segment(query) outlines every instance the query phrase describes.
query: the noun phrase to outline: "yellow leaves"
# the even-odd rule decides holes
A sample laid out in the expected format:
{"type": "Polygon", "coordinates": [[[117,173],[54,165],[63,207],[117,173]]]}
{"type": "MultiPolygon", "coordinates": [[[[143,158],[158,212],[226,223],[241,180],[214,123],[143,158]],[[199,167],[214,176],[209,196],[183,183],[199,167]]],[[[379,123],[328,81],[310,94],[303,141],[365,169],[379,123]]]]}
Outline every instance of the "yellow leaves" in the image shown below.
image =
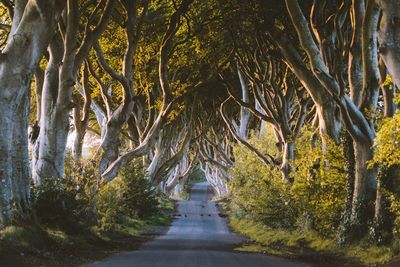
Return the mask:
{"type": "MultiPolygon", "coordinates": [[[[264,222],[273,227],[294,227],[295,223],[301,223],[302,219],[305,223],[312,221],[318,231],[325,235],[333,234],[340,221],[340,215],[345,206],[346,192],[346,172],[344,164],[343,148],[334,144],[334,142],[328,141],[328,149],[324,155],[320,146],[313,148],[310,141],[314,131],[304,129],[302,135],[296,142],[296,157],[293,163],[294,167],[293,175],[294,183],[289,185],[282,182],[279,167],[275,168],[266,166],[260,162],[254,154],[242,146],[234,146],[235,165],[231,171],[232,179],[230,186],[232,193],[232,201],[239,213],[244,214],[259,222],[264,222]],[[279,214],[274,213],[279,210],[279,214]],[[312,177],[309,175],[313,172],[312,177]]],[[[268,150],[272,155],[275,150],[275,138],[272,133],[267,133],[263,138],[251,138],[249,142],[263,151],[268,150]]]]}
{"type": "Polygon", "coordinates": [[[391,76],[389,75],[387,75],[385,81],[383,82],[383,86],[391,86],[393,84],[393,80],[391,76]]]}
{"type": "MultiPolygon", "coordinates": [[[[9,17],[7,8],[1,3],[0,4],[0,23],[3,25],[7,25],[11,26],[11,21],[9,17]]],[[[8,27],[1,27],[0,30],[0,43],[4,45],[6,42],[8,35],[9,29],[6,28],[8,27]]],[[[1,46],[0,48],[2,48],[1,46]]]]}
{"type": "Polygon", "coordinates": [[[400,164],[400,152],[399,154],[400,146],[400,113],[399,112],[392,118],[386,118],[383,122],[381,129],[378,131],[374,146],[375,150],[374,158],[370,165],[375,164],[381,164],[387,167],[394,166],[392,165],[400,164]]]}

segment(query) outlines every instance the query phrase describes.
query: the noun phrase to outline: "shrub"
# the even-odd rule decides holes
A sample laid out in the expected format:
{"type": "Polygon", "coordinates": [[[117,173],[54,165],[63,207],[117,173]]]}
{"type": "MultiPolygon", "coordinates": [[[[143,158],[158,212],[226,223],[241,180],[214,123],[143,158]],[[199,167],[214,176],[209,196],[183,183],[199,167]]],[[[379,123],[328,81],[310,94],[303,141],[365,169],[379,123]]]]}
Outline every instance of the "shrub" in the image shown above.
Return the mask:
{"type": "Polygon", "coordinates": [[[384,119],[376,137],[374,146],[375,150],[374,159],[372,163],[376,163],[389,167],[400,164],[400,153],[398,153],[400,146],[400,112],[396,112],[398,113],[392,118],[388,118],[384,119]]]}
{"type": "Polygon", "coordinates": [[[144,179],[143,168],[140,161],[138,160],[125,167],[114,180],[100,189],[96,199],[98,216],[98,224],[100,229],[105,231],[110,230],[116,225],[124,219],[124,216],[135,218],[147,218],[153,215],[158,211],[159,200],[159,194],[156,188],[148,181],[144,179]]]}
{"type": "Polygon", "coordinates": [[[343,153],[343,148],[332,141],[328,139],[326,150],[323,154],[321,143],[318,143],[315,148],[310,142],[312,131],[305,129],[296,142],[296,152],[294,165],[295,171],[293,172],[294,182],[292,189],[295,200],[302,214],[299,218],[298,223],[300,227],[310,228],[317,231],[324,236],[333,235],[339,226],[342,214],[345,210],[347,190],[346,181],[346,175],[347,171],[344,164],[345,160],[343,153]]]}
{"type": "Polygon", "coordinates": [[[32,189],[32,207],[33,213],[40,224],[52,227],[58,227],[67,230],[73,230],[77,224],[84,224],[86,221],[88,204],[84,198],[79,198],[79,188],[76,183],[68,179],[55,179],[43,179],[40,184],[32,189]]]}
{"type": "Polygon", "coordinates": [[[383,195],[383,198],[388,201],[384,204],[388,206],[380,219],[384,221],[379,221],[377,222],[383,225],[374,225],[374,227],[381,227],[378,237],[383,233],[388,235],[392,235],[396,238],[400,238],[400,186],[398,182],[399,181],[400,167],[400,156],[398,152],[400,148],[400,112],[397,112],[394,117],[383,119],[381,123],[375,139],[374,147],[375,151],[373,160],[370,163],[371,166],[375,165],[379,165],[381,174],[378,178],[380,183],[380,189],[383,195]],[[385,228],[385,224],[389,223],[385,228]]]}
{"type": "MultiPolygon", "coordinates": [[[[233,178],[229,185],[231,190],[231,209],[234,216],[239,217],[245,217],[266,224],[271,227],[277,228],[282,227],[287,228],[293,227],[297,213],[296,207],[293,203],[290,187],[282,182],[281,175],[277,168],[273,168],[264,164],[250,151],[244,147],[240,146],[234,147],[235,165],[231,172],[233,178]]],[[[261,137],[254,137],[251,141],[255,146],[264,151],[268,150],[273,151],[274,145],[271,141],[273,137],[268,133],[261,137]]]]}
{"type": "MultiPolygon", "coordinates": [[[[310,143],[312,131],[305,129],[302,134],[296,141],[296,155],[293,164],[295,170],[291,173],[294,182],[290,185],[283,182],[278,167],[265,166],[253,153],[244,147],[238,146],[234,147],[235,165],[231,172],[233,178],[229,185],[231,190],[231,211],[234,216],[253,220],[264,224],[272,228],[282,228],[289,229],[298,228],[302,230],[315,230],[325,236],[334,234],[340,222],[341,215],[345,208],[346,194],[346,172],[342,147],[328,141],[326,152],[322,153],[321,143],[313,147],[310,143]]],[[[273,155],[275,150],[274,137],[270,132],[261,137],[254,137],[249,141],[262,151],[273,155]]]]}
{"type": "Polygon", "coordinates": [[[47,178],[42,180],[40,185],[32,187],[32,210],[34,215],[39,223],[52,227],[58,227],[67,230],[71,228],[75,229],[77,225],[84,226],[89,226],[95,224],[96,220],[95,193],[96,195],[97,182],[94,169],[95,164],[86,164],[85,169],[77,165],[70,153],[67,153],[65,163],[65,177],[62,179],[47,178]]]}

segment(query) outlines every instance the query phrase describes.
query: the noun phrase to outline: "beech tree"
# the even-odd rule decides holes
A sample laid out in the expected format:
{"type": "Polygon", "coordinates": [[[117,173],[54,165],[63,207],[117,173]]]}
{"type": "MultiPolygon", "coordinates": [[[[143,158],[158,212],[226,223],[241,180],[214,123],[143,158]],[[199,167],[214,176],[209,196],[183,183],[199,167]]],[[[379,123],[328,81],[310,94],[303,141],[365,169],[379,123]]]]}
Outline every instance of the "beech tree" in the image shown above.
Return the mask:
{"type": "MultiPolygon", "coordinates": [[[[367,113],[373,112],[376,107],[379,89],[377,45],[376,29],[378,25],[379,11],[374,1],[367,1],[365,10],[365,14],[357,14],[363,17],[363,29],[361,35],[357,35],[353,38],[360,38],[361,49],[362,73],[358,73],[354,70],[348,73],[348,80],[353,80],[353,74],[363,78],[362,86],[354,89],[363,93],[353,93],[354,97],[361,94],[362,98],[358,106],[356,100],[352,100],[345,93],[346,82],[342,71],[348,50],[344,43],[345,33],[347,27],[346,12],[350,6],[343,5],[339,7],[333,4],[335,21],[324,24],[312,24],[314,34],[319,43],[315,43],[312,33],[297,1],[287,0],[286,5],[302,47],[306,53],[310,62],[311,73],[328,93],[330,101],[335,103],[339,108],[345,127],[353,139],[355,163],[355,178],[350,223],[359,234],[365,233],[368,215],[367,202],[373,200],[376,187],[376,168],[367,168],[367,162],[373,158],[372,148],[374,137],[374,123],[368,120],[367,113]],[[330,42],[324,38],[335,38],[327,33],[326,28],[333,27],[337,36],[329,47],[330,42]],[[338,49],[333,46],[336,42],[338,49]],[[339,56],[334,58],[334,54],[339,56]]],[[[327,14],[311,14],[311,18],[315,21],[323,21],[327,14]]]]}
{"type": "Polygon", "coordinates": [[[162,94],[162,104],[157,116],[157,117],[152,124],[150,124],[145,136],[138,146],[115,159],[101,175],[105,181],[110,181],[115,177],[120,169],[130,161],[135,158],[145,155],[150,147],[154,144],[155,140],[160,128],[168,117],[176,101],[173,101],[173,95],[169,80],[167,75],[168,71],[168,63],[171,55],[177,45],[174,43],[174,39],[180,27],[182,17],[187,11],[192,1],[190,0],[184,0],[175,12],[171,15],[167,29],[162,39],[160,47],[158,66],[158,72],[160,87],[162,94]]]}
{"type": "Polygon", "coordinates": [[[1,154],[0,161],[0,224],[6,225],[12,222],[13,216],[13,204],[23,210],[29,205],[29,180],[30,174],[28,148],[28,122],[30,86],[30,81],[36,70],[40,59],[49,43],[64,5],[66,1],[30,1],[23,0],[14,2],[14,7],[10,6],[12,17],[12,23],[7,43],[2,51],[0,81],[1,104],[0,129],[1,136],[0,147],[1,154]]]}
{"type": "MultiPolygon", "coordinates": [[[[11,224],[16,209],[27,215],[30,203],[30,182],[33,177],[34,187],[39,187],[44,179],[57,182],[75,179],[93,186],[92,199],[126,167],[134,166],[153,187],[169,195],[188,180],[193,170],[200,169],[218,196],[229,195],[231,186],[238,186],[248,174],[235,170],[247,156],[262,160],[251,170],[262,169],[255,179],[246,181],[249,190],[255,184],[263,184],[263,190],[269,190],[291,218],[285,225],[299,218],[291,208],[310,214],[316,212],[285,204],[304,199],[302,192],[317,201],[319,197],[307,191],[324,192],[326,186],[315,178],[328,179],[333,191],[343,189],[344,179],[332,186],[338,178],[347,179],[347,198],[335,202],[329,216],[339,233],[341,242],[365,237],[369,230],[375,239],[383,240],[391,230],[393,219],[389,193],[395,190],[392,182],[398,166],[388,166],[376,159],[376,151],[382,152],[375,130],[386,129],[379,135],[396,141],[396,135],[391,136],[385,118],[397,119],[399,84],[399,20],[400,4],[394,0],[280,1],[250,0],[211,1],[189,0],[167,1],[116,0],[82,1],[2,0],[0,6],[0,49],[0,222],[1,226],[11,224]],[[89,159],[83,159],[82,149],[87,131],[96,132],[100,143],[89,159]],[[68,138],[73,127],[75,133],[73,147],[74,165],[66,159],[68,138]],[[75,166],[77,174],[65,173],[65,166],[75,166]],[[247,149],[243,156],[235,163],[235,153],[247,149]],[[318,151],[318,155],[307,157],[304,151],[318,151]],[[346,208],[340,220],[338,215],[346,202],[346,208]],[[28,121],[33,124],[28,138],[28,121]],[[270,174],[274,180],[263,179],[270,174]]],[[[266,197],[267,206],[275,203],[266,197]]]]}
{"type": "Polygon", "coordinates": [[[400,86],[399,67],[399,54],[400,49],[399,30],[399,20],[400,4],[398,1],[390,0],[380,0],[376,1],[378,5],[382,11],[382,17],[379,26],[378,38],[379,40],[379,54],[383,60],[387,68],[389,73],[393,78],[397,86],[400,86]]]}
{"type": "Polygon", "coordinates": [[[52,40],[48,49],[49,55],[49,60],[46,69],[46,73],[41,98],[42,99],[41,108],[42,113],[40,117],[40,133],[33,152],[32,169],[33,178],[37,184],[44,178],[60,178],[64,177],[64,170],[65,152],[68,134],[70,129],[70,112],[74,106],[72,97],[78,74],[92,47],[105,29],[110,18],[115,0],[108,1],[100,1],[93,9],[93,11],[85,23],[82,40],[77,44],[78,37],[80,26],[79,20],[80,12],[78,2],[76,1],[69,2],[67,9],[59,24],[58,30],[52,40]],[[94,20],[98,15],[101,19],[94,20]]]}

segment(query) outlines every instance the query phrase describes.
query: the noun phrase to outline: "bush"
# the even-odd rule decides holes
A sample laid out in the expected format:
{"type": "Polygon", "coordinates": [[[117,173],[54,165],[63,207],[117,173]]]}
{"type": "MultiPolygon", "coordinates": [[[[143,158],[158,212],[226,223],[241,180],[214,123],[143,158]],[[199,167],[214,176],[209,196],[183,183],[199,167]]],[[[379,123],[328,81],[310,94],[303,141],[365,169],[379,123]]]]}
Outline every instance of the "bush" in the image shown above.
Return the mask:
{"type": "Polygon", "coordinates": [[[97,202],[98,224],[101,230],[110,230],[116,225],[124,219],[124,216],[135,218],[147,218],[153,215],[158,211],[159,203],[159,194],[156,188],[148,181],[144,179],[143,168],[139,160],[137,160],[130,164],[121,171],[117,178],[108,184],[103,186],[98,193],[96,201],[97,202]]]}
{"type": "Polygon", "coordinates": [[[32,187],[32,211],[38,223],[57,228],[61,228],[65,230],[71,229],[75,229],[79,226],[84,227],[90,226],[96,224],[96,206],[95,199],[97,184],[94,168],[96,164],[86,164],[84,169],[76,164],[70,153],[67,153],[65,163],[65,177],[62,179],[55,179],[53,178],[43,179],[40,184],[32,187]]]}
{"type": "Polygon", "coordinates": [[[32,211],[38,223],[53,228],[58,228],[64,230],[76,230],[80,227],[98,226],[100,230],[109,231],[115,230],[128,221],[135,221],[135,219],[147,219],[157,213],[161,208],[159,205],[161,195],[155,187],[148,181],[144,178],[143,167],[140,160],[134,161],[122,170],[116,179],[108,184],[102,185],[98,182],[95,173],[95,168],[96,164],[86,164],[84,170],[73,161],[72,157],[67,157],[66,162],[66,174],[64,179],[43,179],[40,185],[32,187],[32,211]]]}
{"type": "Polygon", "coordinates": [[[379,165],[381,174],[378,178],[380,183],[380,187],[383,197],[386,201],[382,216],[374,227],[381,227],[380,231],[376,231],[379,237],[378,241],[385,240],[385,235],[392,236],[396,239],[400,239],[400,184],[398,183],[400,175],[400,157],[398,152],[400,148],[400,112],[398,112],[391,118],[385,118],[381,123],[375,140],[374,147],[375,151],[373,160],[370,163],[371,166],[375,165],[379,165]],[[383,232],[383,239],[381,236],[383,232]]]}
{"type": "Polygon", "coordinates": [[[66,178],[64,179],[43,179],[40,185],[32,188],[32,207],[33,213],[39,223],[47,226],[61,228],[65,230],[72,230],[79,224],[85,224],[88,216],[87,210],[88,206],[87,200],[83,198],[79,198],[80,193],[78,185],[74,182],[66,178]]]}
{"type": "MultiPolygon", "coordinates": [[[[250,219],[273,228],[278,228],[308,230],[315,230],[325,236],[332,236],[339,226],[341,215],[345,208],[346,194],[346,172],[342,148],[329,141],[324,154],[319,143],[315,148],[310,143],[312,132],[305,129],[296,142],[296,150],[295,161],[293,162],[294,170],[292,174],[293,184],[287,184],[282,181],[279,166],[275,167],[267,166],[260,161],[254,154],[244,147],[238,146],[234,148],[235,165],[231,172],[233,178],[229,185],[231,190],[231,212],[235,217],[250,219]]],[[[275,150],[274,137],[270,132],[264,136],[251,138],[250,142],[262,151],[273,154],[275,150]]]]}
{"type": "Polygon", "coordinates": [[[400,146],[400,112],[396,112],[398,113],[392,118],[386,118],[384,119],[376,137],[374,146],[375,150],[374,159],[372,164],[380,164],[389,167],[396,165],[400,165],[400,153],[398,153],[400,146]]]}
{"type": "MultiPolygon", "coordinates": [[[[235,165],[231,172],[233,178],[229,185],[231,192],[231,210],[234,216],[239,217],[246,217],[252,220],[266,224],[271,227],[277,228],[281,227],[288,228],[293,227],[298,212],[296,207],[293,203],[290,187],[282,182],[281,175],[278,169],[267,166],[260,161],[253,153],[246,148],[241,146],[234,147],[235,165]]],[[[273,151],[275,145],[270,141],[273,140],[271,135],[267,133],[265,136],[252,138],[251,143],[257,147],[262,151],[273,151]]]]}
{"type": "Polygon", "coordinates": [[[347,192],[345,160],[342,146],[336,145],[332,140],[327,140],[327,144],[326,151],[323,153],[320,142],[314,148],[310,142],[313,133],[306,128],[296,142],[296,152],[294,165],[295,169],[293,173],[294,181],[292,188],[293,195],[302,215],[298,219],[298,226],[315,230],[324,236],[334,235],[340,224],[341,216],[345,209],[347,192]]]}

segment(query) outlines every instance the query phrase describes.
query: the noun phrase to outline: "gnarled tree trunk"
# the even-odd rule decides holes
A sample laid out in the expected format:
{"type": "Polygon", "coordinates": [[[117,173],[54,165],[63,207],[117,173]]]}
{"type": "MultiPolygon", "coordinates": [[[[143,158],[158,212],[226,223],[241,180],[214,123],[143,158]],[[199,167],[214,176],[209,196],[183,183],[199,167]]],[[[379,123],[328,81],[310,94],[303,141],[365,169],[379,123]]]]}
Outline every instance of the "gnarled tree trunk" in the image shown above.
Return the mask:
{"type": "Polygon", "coordinates": [[[15,1],[15,13],[10,36],[5,49],[1,52],[0,67],[0,171],[0,225],[6,225],[12,222],[13,216],[12,204],[15,200],[17,206],[26,206],[29,193],[26,186],[29,180],[28,145],[27,128],[29,104],[29,97],[30,81],[37,68],[38,63],[48,44],[60,12],[63,7],[63,1],[32,0],[30,1],[15,1]]]}
{"type": "Polygon", "coordinates": [[[398,87],[400,87],[400,2],[396,0],[376,0],[376,1],[382,10],[382,15],[379,32],[379,52],[384,61],[389,73],[392,77],[398,87]]]}

